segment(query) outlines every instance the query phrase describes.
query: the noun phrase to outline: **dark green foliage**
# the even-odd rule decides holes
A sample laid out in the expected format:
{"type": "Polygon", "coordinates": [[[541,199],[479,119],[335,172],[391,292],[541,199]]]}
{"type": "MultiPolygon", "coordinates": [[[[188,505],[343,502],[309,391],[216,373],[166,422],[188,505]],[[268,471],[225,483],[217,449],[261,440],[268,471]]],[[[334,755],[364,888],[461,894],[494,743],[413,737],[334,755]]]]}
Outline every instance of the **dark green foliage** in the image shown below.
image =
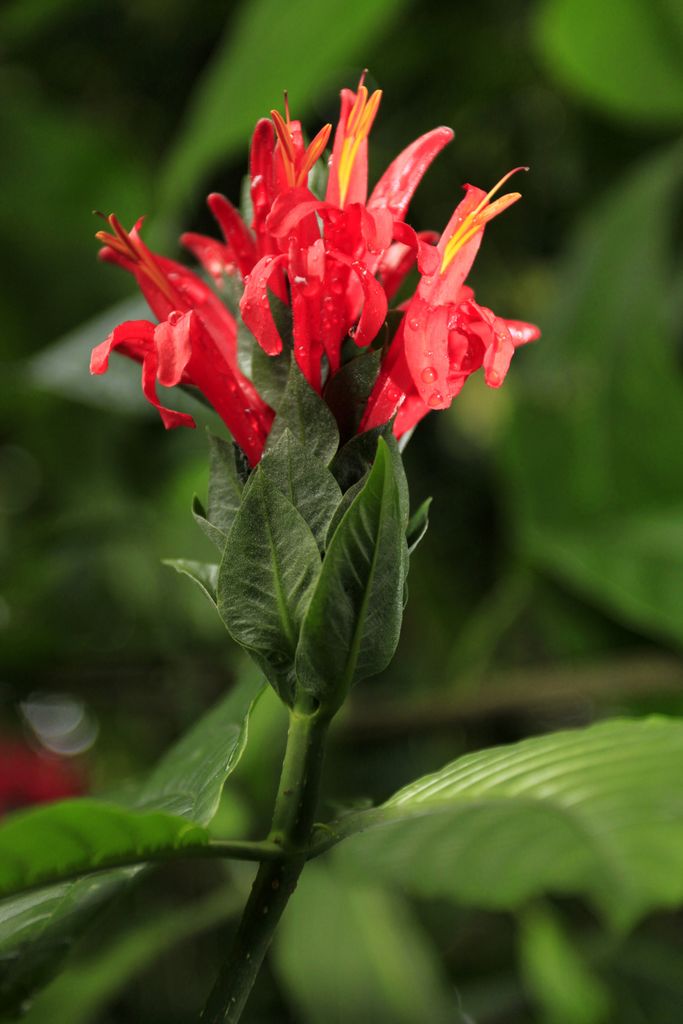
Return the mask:
{"type": "Polygon", "coordinates": [[[321,574],[304,621],[296,664],[300,685],[313,696],[331,707],[339,706],[355,682],[380,671],[387,666],[396,648],[402,617],[401,597],[407,566],[407,551],[394,463],[386,444],[380,437],[373,467],[366,481],[336,529],[326,553],[321,574]]]}
{"type": "Polygon", "coordinates": [[[320,554],[313,533],[302,516],[260,466],[254,474],[228,537],[219,571],[217,592],[219,613],[233,638],[254,656],[283,700],[290,704],[294,697],[294,660],[301,624],[320,569],[320,554]]]}

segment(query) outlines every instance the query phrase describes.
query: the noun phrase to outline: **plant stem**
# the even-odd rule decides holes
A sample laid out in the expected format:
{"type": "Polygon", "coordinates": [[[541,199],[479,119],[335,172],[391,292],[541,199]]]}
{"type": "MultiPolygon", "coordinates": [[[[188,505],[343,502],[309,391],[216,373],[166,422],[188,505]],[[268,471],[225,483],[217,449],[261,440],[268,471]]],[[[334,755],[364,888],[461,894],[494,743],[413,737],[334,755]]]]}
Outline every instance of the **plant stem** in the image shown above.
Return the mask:
{"type": "Polygon", "coordinates": [[[235,1024],[240,1018],[283,911],[295,888],[306,861],[317,802],[329,717],[318,712],[310,713],[300,707],[290,710],[287,742],[268,842],[278,845],[282,851],[281,859],[261,862],[230,952],[213,989],[201,1018],[207,1024],[235,1024]]]}

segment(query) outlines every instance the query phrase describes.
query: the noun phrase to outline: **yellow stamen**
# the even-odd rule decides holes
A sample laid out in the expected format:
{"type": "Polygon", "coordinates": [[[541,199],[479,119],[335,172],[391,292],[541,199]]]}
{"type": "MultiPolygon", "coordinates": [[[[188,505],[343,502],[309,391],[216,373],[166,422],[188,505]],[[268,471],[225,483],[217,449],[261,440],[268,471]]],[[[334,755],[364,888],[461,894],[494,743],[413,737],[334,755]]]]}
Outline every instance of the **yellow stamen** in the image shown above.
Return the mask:
{"type": "Polygon", "coordinates": [[[337,170],[340,198],[340,207],[344,205],[347,195],[354,164],[361,143],[367,138],[378,110],[382,95],[382,90],[376,90],[368,99],[368,90],[363,83],[364,73],[359,84],[357,95],[346,122],[342,147],[337,170]]]}
{"type": "Polygon", "coordinates": [[[300,169],[296,177],[296,185],[299,186],[305,184],[310,171],[325,150],[333,126],[329,122],[320,130],[307,149],[300,169]]]}
{"type": "Polygon", "coordinates": [[[105,245],[134,262],[160,290],[171,303],[175,301],[172,288],[144,246],[140,245],[123,227],[115,215],[111,213],[107,220],[114,233],[110,234],[105,231],[96,232],[95,237],[105,245]]]}
{"type": "Polygon", "coordinates": [[[272,110],[271,113],[281,151],[286,178],[290,187],[295,187],[295,154],[289,127],[288,104],[287,105],[287,121],[285,121],[277,110],[272,110]]]}
{"type": "Polygon", "coordinates": [[[483,228],[485,224],[521,198],[521,193],[515,192],[506,194],[498,198],[494,203],[489,203],[493,197],[515,173],[522,170],[527,171],[528,167],[519,167],[512,170],[502,177],[498,183],[487,193],[474,210],[467,215],[448,241],[444,250],[440,272],[444,273],[459,250],[483,228]]]}
{"type": "Polygon", "coordinates": [[[292,140],[290,125],[289,106],[287,94],[285,94],[286,121],[276,109],[271,112],[281,152],[288,185],[293,188],[305,185],[309,171],[322,154],[327,144],[332,128],[331,124],[325,125],[308,146],[298,171],[296,167],[296,154],[292,140]]]}

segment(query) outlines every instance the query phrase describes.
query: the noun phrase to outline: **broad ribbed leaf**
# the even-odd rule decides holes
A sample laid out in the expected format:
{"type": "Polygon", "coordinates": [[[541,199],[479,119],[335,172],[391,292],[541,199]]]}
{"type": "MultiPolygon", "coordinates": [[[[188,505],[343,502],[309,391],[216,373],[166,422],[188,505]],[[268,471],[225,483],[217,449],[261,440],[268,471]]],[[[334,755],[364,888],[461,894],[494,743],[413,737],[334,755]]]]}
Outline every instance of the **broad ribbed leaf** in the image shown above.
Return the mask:
{"type": "Polygon", "coordinates": [[[354,500],[334,533],[325,557],[321,574],[303,625],[296,663],[298,678],[303,688],[316,697],[333,705],[342,701],[354,683],[380,671],[389,663],[397,645],[402,617],[402,597],[407,561],[407,551],[394,463],[386,443],[380,438],[374,465],[365,485],[354,500]]]}
{"type": "Polygon", "coordinates": [[[311,530],[298,511],[259,466],[251,479],[238,514],[228,537],[218,576],[218,609],[227,628],[235,640],[252,654],[268,676],[270,682],[285,701],[290,702],[293,696],[294,658],[302,621],[321,566],[320,554],[311,530]]]}
{"type": "Polygon", "coordinates": [[[582,894],[614,925],[627,926],[652,908],[677,906],[683,902],[683,721],[658,717],[645,720],[618,720],[471,754],[407,786],[379,808],[342,819],[334,827],[339,838],[356,834],[338,853],[344,864],[368,878],[388,879],[417,894],[490,908],[515,909],[535,895],[548,892],[582,894]]]}
{"type": "Polygon", "coordinates": [[[297,441],[325,464],[329,464],[337,450],[339,442],[339,434],[334,416],[324,401],[310,385],[301,372],[295,360],[291,359],[287,385],[277,409],[277,414],[268,439],[267,450],[271,450],[278,442],[285,430],[289,430],[297,441]]]}
{"type": "MultiPolygon", "coordinates": [[[[4,900],[0,904],[0,1008],[9,1015],[52,975],[74,940],[89,924],[98,910],[134,874],[136,869],[121,869],[4,900]]],[[[177,814],[194,824],[207,825],[216,811],[225,780],[235,767],[245,747],[249,711],[262,685],[256,675],[246,677],[217,707],[210,712],[164,757],[137,796],[124,811],[133,808],[177,814]]]]}
{"type": "Polygon", "coordinates": [[[340,488],[326,465],[303,445],[286,429],[275,446],[263,458],[261,464],[264,474],[271,480],[298,511],[310,528],[320,549],[324,548],[326,535],[332,518],[342,498],[340,488]]]}
{"type": "Polygon", "coordinates": [[[135,860],[142,861],[186,848],[207,845],[209,838],[207,831],[181,817],[159,812],[135,812],[112,804],[90,799],[64,801],[18,813],[6,819],[0,827],[0,897],[17,893],[97,868],[112,867],[135,860]]]}

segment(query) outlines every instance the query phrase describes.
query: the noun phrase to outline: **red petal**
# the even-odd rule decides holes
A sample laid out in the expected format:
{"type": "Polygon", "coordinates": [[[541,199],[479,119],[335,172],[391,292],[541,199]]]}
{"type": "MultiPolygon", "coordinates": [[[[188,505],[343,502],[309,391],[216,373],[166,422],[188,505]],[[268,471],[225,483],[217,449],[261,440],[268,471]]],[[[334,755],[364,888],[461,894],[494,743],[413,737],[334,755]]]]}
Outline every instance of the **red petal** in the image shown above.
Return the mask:
{"type": "MultiPolygon", "coordinates": [[[[468,275],[481,243],[484,228],[470,239],[456,254],[444,272],[423,280],[418,287],[421,297],[433,305],[444,305],[455,301],[458,293],[468,275]]],[[[442,259],[447,243],[468,214],[473,211],[486,195],[483,190],[467,185],[465,198],[457,206],[441,236],[437,248],[440,259],[442,259]]]]}
{"type": "Polygon", "coordinates": [[[181,382],[192,355],[191,332],[191,324],[194,313],[190,312],[183,314],[175,312],[170,315],[169,319],[157,325],[154,336],[158,359],[157,376],[159,383],[166,387],[172,387],[181,382]]]}
{"type": "MultiPolygon", "coordinates": [[[[339,184],[337,170],[341,157],[346,131],[346,124],[352,108],[356,100],[356,93],[348,89],[342,89],[340,115],[334,138],[333,149],[329,164],[329,174],[326,195],[327,202],[337,207],[341,206],[339,184]]],[[[365,204],[367,196],[367,138],[361,142],[356,155],[351,173],[345,200],[346,205],[357,202],[365,204]]]]}
{"type": "Polygon", "coordinates": [[[299,187],[291,190],[277,197],[269,214],[266,223],[267,230],[277,238],[286,238],[297,228],[303,219],[315,213],[330,208],[328,203],[314,197],[307,187],[299,187]]]}
{"type": "Polygon", "coordinates": [[[275,197],[273,167],[275,144],[275,130],[272,121],[266,117],[257,122],[252,138],[250,153],[251,194],[253,210],[252,227],[260,244],[265,233],[265,221],[275,197]]]}
{"type": "Polygon", "coordinates": [[[128,321],[114,328],[105,341],[98,345],[92,350],[90,364],[90,372],[94,375],[104,374],[108,368],[109,356],[112,350],[119,349],[122,353],[141,362],[153,346],[154,330],[154,325],[148,321],[140,320],[138,321],[128,321]]]}
{"type": "Polygon", "coordinates": [[[357,276],[363,291],[364,300],[361,315],[354,335],[354,339],[359,348],[367,345],[376,337],[386,318],[388,306],[386,295],[381,285],[361,262],[352,260],[340,252],[327,253],[329,257],[348,266],[357,276]]]}
{"type": "Polygon", "coordinates": [[[161,404],[156,393],[157,358],[156,351],[152,351],[144,358],[142,370],[142,390],[148,400],[159,412],[163,423],[166,429],[170,429],[183,426],[193,429],[196,425],[194,419],[190,415],[169,409],[161,404]]]}
{"type": "Polygon", "coordinates": [[[207,203],[222,232],[227,244],[233,253],[239,269],[243,277],[250,273],[257,259],[257,254],[255,242],[249,230],[244,223],[239,213],[225,197],[217,193],[211,193],[207,199],[207,203]]]}
{"type": "Polygon", "coordinates": [[[422,275],[432,275],[436,273],[440,259],[439,254],[435,246],[427,242],[424,237],[417,233],[414,229],[404,222],[399,221],[394,224],[393,236],[395,240],[411,247],[416,251],[418,268],[422,275]]]}
{"type": "Polygon", "coordinates": [[[181,244],[190,251],[197,260],[216,281],[220,283],[224,274],[232,273],[236,267],[236,261],[230,247],[209,236],[192,232],[185,232],[180,237],[181,244]]]}
{"type": "Polygon", "coordinates": [[[240,304],[240,311],[245,324],[268,355],[278,355],[282,350],[282,343],[271,313],[267,292],[268,283],[272,274],[287,261],[287,254],[275,257],[265,256],[257,263],[245,284],[245,288],[240,304]]]}
{"type": "Polygon", "coordinates": [[[512,338],[515,348],[534,341],[538,339],[541,335],[541,331],[536,325],[520,321],[506,319],[504,322],[512,338]]]}
{"type": "Polygon", "coordinates": [[[406,361],[404,345],[404,319],[399,326],[389,350],[382,363],[379,375],[367,403],[359,429],[362,432],[387,422],[397,413],[408,394],[415,392],[415,386],[406,361]]]}
{"type": "Polygon", "coordinates": [[[382,208],[388,209],[396,220],[403,220],[411,199],[422,177],[435,157],[453,137],[452,129],[445,127],[439,127],[420,137],[399,154],[389,166],[376,185],[368,202],[368,209],[372,211],[382,208]]]}
{"type": "Polygon", "coordinates": [[[413,380],[422,400],[432,409],[448,407],[451,399],[448,383],[449,365],[447,320],[449,312],[447,307],[441,306],[433,308],[416,296],[410,303],[404,319],[405,325],[404,329],[406,358],[413,380]]]}

